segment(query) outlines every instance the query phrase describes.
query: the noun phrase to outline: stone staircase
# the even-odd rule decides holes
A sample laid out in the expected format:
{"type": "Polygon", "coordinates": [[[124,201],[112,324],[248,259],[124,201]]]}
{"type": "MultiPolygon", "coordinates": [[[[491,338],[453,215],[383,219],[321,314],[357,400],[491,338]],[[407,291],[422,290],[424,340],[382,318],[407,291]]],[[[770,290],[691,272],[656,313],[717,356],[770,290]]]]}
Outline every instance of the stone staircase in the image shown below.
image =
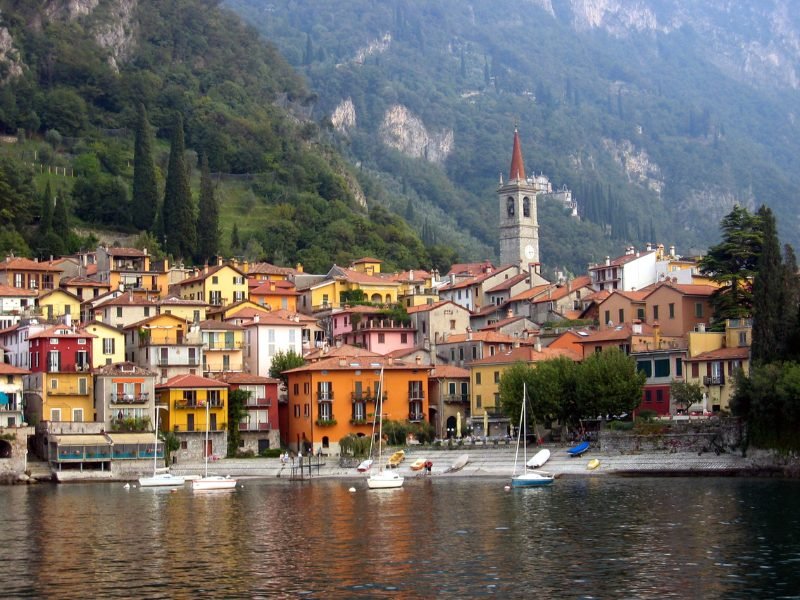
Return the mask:
{"type": "Polygon", "coordinates": [[[53,481],[53,473],[49,463],[34,457],[32,458],[30,454],[27,460],[27,473],[32,480],[39,481],[53,481]]]}

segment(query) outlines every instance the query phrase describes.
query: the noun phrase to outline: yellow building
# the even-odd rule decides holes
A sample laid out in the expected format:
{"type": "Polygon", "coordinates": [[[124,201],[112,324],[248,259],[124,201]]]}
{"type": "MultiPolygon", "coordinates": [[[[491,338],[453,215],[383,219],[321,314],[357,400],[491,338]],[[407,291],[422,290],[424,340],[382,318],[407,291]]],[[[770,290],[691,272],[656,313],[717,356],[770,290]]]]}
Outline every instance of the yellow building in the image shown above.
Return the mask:
{"type": "Polygon", "coordinates": [[[398,293],[399,301],[407,308],[434,304],[439,301],[439,297],[433,285],[434,279],[432,274],[422,270],[409,270],[411,271],[402,272],[391,276],[391,279],[397,282],[400,286],[398,293]]]}
{"type": "Polygon", "coordinates": [[[228,385],[223,382],[194,375],[178,375],[155,388],[159,404],[167,407],[167,415],[161,423],[160,428],[164,431],[173,431],[181,441],[181,447],[175,454],[177,461],[196,459],[201,459],[205,456],[224,457],[227,452],[227,419],[228,385]],[[208,429],[208,446],[205,446],[205,436],[208,429]]]}
{"type": "Polygon", "coordinates": [[[85,326],[85,330],[95,336],[92,340],[92,368],[98,368],[105,365],[124,362],[125,358],[125,336],[122,330],[105,323],[97,321],[92,321],[85,326]]]}
{"type": "Polygon", "coordinates": [[[33,290],[40,294],[58,288],[63,271],[53,260],[48,262],[8,256],[0,262],[0,283],[19,289],[33,290]]]}
{"type": "Polygon", "coordinates": [[[112,289],[134,290],[146,292],[150,295],[162,297],[168,293],[169,280],[168,275],[168,264],[166,259],[160,269],[153,269],[151,265],[151,257],[146,250],[140,250],[135,248],[109,247],[101,246],[96,249],[97,274],[101,281],[109,283],[112,289]]]}
{"type": "Polygon", "coordinates": [[[340,308],[349,302],[348,294],[359,291],[363,294],[364,299],[375,304],[396,304],[398,300],[398,294],[400,290],[400,284],[390,279],[357,270],[333,266],[324,279],[302,290],[301,309],[307,313],[309,309],[314,312],[336,308],[340,308]]]}
{"type": "Polygon", "coordinates": [[[503,413],[499,389],[499,382],[505,371],[516,363],[522,363],[533,366],[538,362],[564,356],[576,361],[581,358],[571,350],[562,348],[542,348],[538,350],[534,347],[528,346],[522,346],[481,359],[474,360],[466,365],[470,371],[471,405],[471,415],[473,423],[481,423],[488,419],[488,428],[492,435],[505,434],[510,423],[508,417],[503,413]]]}
{"type": "Polygon", "coordinates": [[[206,266],[195,275],[176,284],[182,298],[192,300],[201,300],[212,306],[224,306],[248,299],[248,289],[247,278],[244,272],[230,265],[219,265],[211,267],[206,266]]]}
{"type": "Polygon", "coordinates": [[[70,315],[70,318],[76,321],[80,321],[80,310],[81,300],[74,294],[59,288],[50,291],[40,295],[38,299],[38,305],[43,318],[51,321],[60,319],[66,315],[70,315]]]}
{"type": "Polygon", "coordinates": [[[406,363],[381,356],[340,356],[320,360],[286,372],[288,376],[288,429],[284,441],[294,450],[321,452],[330,455],[339,455],[339,440],[347,435],[370,436],[373,430],[380,377],[383,368],[383,419],[416,423],[430,422],[428,402],[428,385],[429,367],[406,363]]]}
{"type": "Polygon", "coordinates": [[[281,309],[295,312],[297,309],[297,298],[300,294],[297,291],[294,284],[288,281],[265,281],[253,286],[251,282],[251,289],[249,295],[251,302],[259,306],[270,310],[275,309],[281,309]]]}
{"type": "Polygon", "coordinates": [[[169,314],[183,319],[189,322],[199,322],[207,319],[207,310],[208,306],[203,300],[190,300],[171,295],[157,302],[159,314],[169,314]]]}
{"type": "Polygon", "coordinates": [[[269,310],[250,300],[245,300],[240,302],[224,306],[210,308],[207,313],[207,319],[220,321],[237,320],[241,318],[252,319],[255,314],[268,314],[269,310]]]}
{"type": "Polygon", "coordinates": [[[243,371],[244,328],[229,322],[208,320],[199,322],[203,343],[203,372],[205,376],[213,376],[225,373],[237,373],[243,371]]]}

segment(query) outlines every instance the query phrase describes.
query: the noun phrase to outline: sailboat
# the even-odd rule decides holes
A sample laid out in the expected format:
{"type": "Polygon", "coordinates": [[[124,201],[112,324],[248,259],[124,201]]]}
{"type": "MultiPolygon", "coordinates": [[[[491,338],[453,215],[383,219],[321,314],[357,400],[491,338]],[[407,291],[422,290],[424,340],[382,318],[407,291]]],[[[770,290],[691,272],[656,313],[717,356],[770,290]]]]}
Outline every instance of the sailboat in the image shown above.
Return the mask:
{"type": "Polygon", "coordinates": [[[210,421],[209,414],[210,401],[207,398],[206,403],[206,426],[204,450],[205,460],[205,469],[204,476],[200,478],[192,480],[192,489],[196,491],[219,490],[231,490],[236,488],[237,483],[237,479],[228,476],[208,475],[208,465],[209,455],[208,448],[210,421]]]}
{"type": "Polygon", "coordinates": [[[521,412],[514,466],[511,483],[511,487],[538,487],[552,484],[555,477],[551,474],[539,471],[525,471],[525,466],[527,462],[527,423],[526,419],[527,399],[526,385],[524,383],[523,388],[523,395],[521,412]],[[517,475],[517,462],[521,441],[523,446],[522,474],[517,475]]]}
{"type": "MultiPolygon", "coordinates": [[[[405,479],[394,470],[385,468],[382,464],[379,472],[370,474],[367,479],[367,484],[369,489],[389,489],[402,487],[405,479]]],[[[376,410],[379,425],[378,446],[378,463],[381,463],[382,443],[383,396],[383,366],[380,373],[378,395],[376,410]]]]}
{"type": "Polygon", "coordinates": [[[155,406],[155,414],[154,445],[153,470],[153,475],[149,477],[142,477],[138,479],[140,487],[178,486],[185,484],[185,477],[171,474],[166,468],[159,469],[157,465],[158,422],[159,414],[158,406],[155,406]]]}

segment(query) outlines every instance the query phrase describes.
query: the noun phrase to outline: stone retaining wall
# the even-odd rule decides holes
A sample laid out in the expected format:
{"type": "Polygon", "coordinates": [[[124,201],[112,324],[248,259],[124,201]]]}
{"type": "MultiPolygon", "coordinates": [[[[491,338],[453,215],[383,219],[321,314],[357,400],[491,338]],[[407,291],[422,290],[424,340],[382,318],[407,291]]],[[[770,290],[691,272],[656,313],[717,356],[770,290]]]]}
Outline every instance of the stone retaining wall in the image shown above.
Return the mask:
{"type": "Polygon", "coordinates": [[[735,418],[719,418],[699,421],[683,422],[670,422],[663,433],[640,435],[630,431],[616,431],[604,430],[600,432],[599,438],[600,450],[606,452],[634,453],[639,452],[726,452],[740,447],[743,434],[743,430],[740,420],[735,418]]]}

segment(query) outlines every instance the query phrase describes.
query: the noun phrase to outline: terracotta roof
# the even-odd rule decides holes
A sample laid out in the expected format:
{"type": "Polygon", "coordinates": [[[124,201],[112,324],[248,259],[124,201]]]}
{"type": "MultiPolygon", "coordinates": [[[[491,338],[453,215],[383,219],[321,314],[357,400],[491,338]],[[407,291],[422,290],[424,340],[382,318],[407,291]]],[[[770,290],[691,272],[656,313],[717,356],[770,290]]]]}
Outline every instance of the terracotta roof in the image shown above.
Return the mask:
{"type": "Polygon", "coordinates": [[[249,291],[250,295],[265,295],[288,296],[299,296],[300,294],[296,289],[293,283],[280,281],[268,281],[264,282],[254,282],[257,284],[249,291]]]}
{"type": "Polygon", "coordinates": [[[496,286],[486,291],[486,293],[492,293],[501,291],[508,290],[516,284],[526,280],[530,275],[524,272],[503,281],[496,286]]]}
{"type": "Polygon", "coordinates": [[[6,259],[0,262],[0,271],[16,270],[17,271],[38,271],[61,272],[64,270],[53,263],[53,261],[36,261],[25,258],[15,257],[6,257],[6,259]]]}
{"type": "Polygon", "coordinates": [[[229,384],[245,385],[250,384],[262,385],[269,384],[279,384],[282,380],[274,378],[267,377],[246,373],[237,373],[230,372],[220,374],[215,378],[229,384]]]}
{"type": "Polygon", "coordinates": [[[18,288],[11,286],[0,284],[0,297],[37,297],[37,291],[24,288],[18,288]]]}
{"type": "Polygon", "coordinates": [[[397,281],[398,283],[409,282],[421,282],[431,278],[431,274],[427,271],[414,269],[413,271],[410,270],[391,274],[387,276],[390,280],[397,281]]]}
{"type": "Polygon", "coordinates": [[[626,323],[612,328],[599,331],[595,331],[586,336],[582,336],[577,342],[583,344],[597,342],[617,340],[627,340],[633,335],[640,335],[649,336],[653,335],[653,330],[651,326],[647,324],[641,324],[642,330],[640,334],[633,334],[631,325],[626,323]]]}
{"type": "Polygon", "coordinates": [[[137,329],[144,326],[157,319],[161,320],[166,319],[170,319],[176,321],[181,324],[188,324],[188,321],[182,318],[175,315],[165,313],[165,314],[154,315],[146,318],[134,323],[128,325],[123,328],[125,330],[133,329],[137,329]]]}
{"type": "Polygon", "coordinates": [[[60,279],[60,285],[62,288],[67,286],[86,287],[99,287],[110,288],[110,282],[106,282],[100,281],[83,276],[77,276],[73,277],[60,279]]]}
{"type": "Polygon", "coordinates": [[[475,276],[484,273],[487,267],[494,271],[494,266],[489,260],[478,263],[457,263],[452,265],[447,275],[455,274],[457,276],[475,276]]]}
{"type": "Polygon", "coordinates": [[[587,302],[592,301],[598,304],[602,303],[612,292],[609,290],[601,290],[593,293],[582,298],[582,302],[587,302]]]}
{"type": "MultiPolygon", "coordinates": [[[[224,314],[239,306],[247,304],[251,305],[251,308],[256,309],[262,312],[269,312],[269,310],[248,299],[244,299],[233,303],[222,306],[213,306],[208,309],[207,314],[210,315],[224,314]]],[[[240,310],[236,315],[240,314],[240,310]]]]}
{"type": "Polygon", "coordinates": [[[453,365],[436,365],[431,371],[428,378],[468,378],[470,375],[470,371],[453,365]]]}
{"type": "Polygon", "coordinates": [[[328,358],[313,362],[310,362],[303,366],[285,371],[283,373],[290,373],[327,370],[331,371],[335,370],[339,371],[358,370],[379,370],[382,368],[389,370],[428,369],[431,367],[412,364],[387,357],[379,356],[372,357],[368,356],[354,357],[341,356],[328,358]]]}
{"type": "Polygon", "coordinates": [[[20,368],[4,363],[0,362],[0,375],[25,375],[30,374],[30,371],[20,368]]]}
{"type": "Polygon", "coordinates": [[[335,266],[328,272],[328,279],[323,281],[328,281],[332,278],[343,278],[348,281],[361,284],[392,285],[397,285],[397,283],[388,278],[377,275],[371,275],[358,271],[341,267],[335,266]]]}
{"type": "Polygon", "coordinates": [[[695,296],[703,296],[708,297],[712,295],[719,289],[715,286],[706,284],[680,284],[666,281],[657,283],[648,293],[651,293],[664,287],[668,287],[677,291],[684,295],[695,296]]]}
{"type": "Polygon", "coordinates": [[[523,321],[528,318],[524,316],[511,316],[497,321],[493,323],[479,329],[479,331],[494,331],[507,325],[509,325],[522,320],[523,321]]]}
{"type": "Polygon", "coordinates": [[[47,328],[29,336],[29,339],[45,338],[49,338],[53,337],[58,338],[95,338],[96,336],[82,329],[74,329],[69,328],[64,325],[58,325],[47,328]]]}
{"type": "MultiPolygon", "coordinates": [[[[225,317],[226,321],[236,320],[245,321],[253,319],[258,316],[260,320],[271,314],[266,308],[262,309],[252,307],[248,307],[240,310],[225,317]]],[[[210,312],[208,314],[217,314],[225,311],[216,311],[214,313],[210,312]]]]}
{"type": "Polygon", "coordinates": [[[749,358],[750,351],[750,347],[726,347],[701,353],[693,357],[684,359],[685,362],[700,361],[729,360],[740,359],[745,359],[749,358]]]}
{"type": "Polygon", "coordinates": [[[364,257],[353,261],[352,265],[353,264],[376,263],[382,264],[384,262],[381,260],[376,258],[364,257]]]}
{"type": "MultiPolygon", "coordinates": [[[[286,311],[271,311],[269,312],[260,312],[253,315],[252,319],[242,323],[242,327],[247,327],[264,325],[295,326],[299,327],[310,322],[316,322],[316,320],[303,315],[286,311]]],[[[249,309],[244,309],[231,317],[236,319],[243,318],[242,313],[244,313],[249,309]]]]}
{"type": "Polygon", "coordinates": [[[125,362],[114,363],[100,366],[100,367],[93,369],[93,373],[99,375],[125,375],[148,376],[154,377],[159,373],[149,370],[131,362],[123,361],[125,362]]]}
{"type": "Polygon", "coordinates": [[[522,291],[509,299],[514,302],[519,301],[530,300],[537,297],[542,294],[545,293],[550,286],[550,284],[546,284],[542,285],[539,285],[529,289],[522,291]]]}
{"type": "Polygon", "coordinates": [[[39,298],[39,303],[41,304],[43,300],[49,296],[57,293],[61,293],[66,295],[77,301],[82,300],[78,296],[71,292],[65,289],[61,288],[55,288],[50,290],[43,294],[39,298]]]}
{"type": "Polygon", "coordinates": [[[247,272],[248,276],[255,274],[278,275],[288,275],[297,273],[297,270],[293,268],[281,267],[265,262],[255,262],[248,265],[248,270],[247,272]]]}
{"type": "Polygon", "coordinates": [[[164,383],[156,386],[155,390],[164,389],[204,388],[211,388],[228,387],[227,383],[214,379],[207,378],[196,375],[185,374],[173,377],[164,383]]]}
{"type": "MultiPolygon", "coordinates": [[[[504,343],[511,344],[518,340],[511,336],[491,331],[480,331],[471,333],[471,341],[481,341],[487,343],[504,343]]],[[[468,334],[449,334],[446,340],[437,342],[437,345],[460,343],[468,341],[468,334]]]]}
{"type": "Polygon", "coordinates": [[[589,271],[605,268],[609,266],[621,266],[639,258],[641,258],[651,254],[655,254],[655,251],[647,251],[631,254],[626,254],[610,260],[608,265],[604,262],[593,265],[589,267],[589,271]]]}
{"type": "Polygon", "coordinates": [[[509,180],[512,181],[516,180],[525,181],[526,179],[524,164],[521,150],[521,146],[518,131],[515,127],[513,142],[511,165],[509,175],[509,180]]]}
{"type": "Polygon", "coordinates": [[[202,300],[195,300],[182,298],[173,294],[157,301],[158,306],[207,306],[206,302],[202,300]]]}
{"type": "Polygon", "coordinates": [[[440,290],[449,290],[462,288],[480,284],[484,281],[506,270],[516,268],[512,265],[507,265],[487,273],[482,273],[466,280],[457,281],[453,284],[447,284],[441,287],[440,290]]]}
{"type": "Polygon", "coordinates": [[[176,285],[181,286],[188,284],[192,284],[206,279],[221,270],[227,267],[237,272],[242,276],[246,276],[246,274],[238,268],[229,264],[219,265],[209,266],[208,271],[201,269],[199,274],[196,275],[183,280],[176,283],[176,285]]]}
{"type": "Polygon", "coordinates": [[[428,312],[445,305],[451,304],[469,313],[468,309],[467,309],[457,304],[451,300],[443,300],[430,304],[425,304],[406,308],[406,313],[411,314],[422,312],[428,312]]]}
{"type": "Polygon", "coordinates": [[[613,290],[609,296],[601,302],[601,303],[616,295],[621,296],[633,302],[643,302],[646,296],[647,296],[651,293],[649,290],[645,291],[631,291],[613,290]]]}
{"type": "Polygon", "coordinates": [[[326,350],[319,348],[309,352],[304,355],[305,360],[310,361],[314,361],[325,358],[342,356],[362,358],[367,357],[379,357],[383,355],[362,348],[346,344],[341,344],[343,345],[330,347],[326,350]]]}
{"type": "Polygon", "coordinates": [[[560,357],[565,357],[575,361],[580,360],[580,357],[574,352],[568,349],[543,347],[539,352],[533,346],[520,346],[509,351],[480,359],[474,360],[467,364],[471,365],[502,364],[521,362],[528,363],[542,361],[560,357]]]}
{"type": "Polygon", "coordinates": [[[103,308],[111,306],[157,306],[158,302],[141,296],[138,296],[134,294],[123,293],[118,296],[103,303],[97,306],[97,308],[103,308]]]}

